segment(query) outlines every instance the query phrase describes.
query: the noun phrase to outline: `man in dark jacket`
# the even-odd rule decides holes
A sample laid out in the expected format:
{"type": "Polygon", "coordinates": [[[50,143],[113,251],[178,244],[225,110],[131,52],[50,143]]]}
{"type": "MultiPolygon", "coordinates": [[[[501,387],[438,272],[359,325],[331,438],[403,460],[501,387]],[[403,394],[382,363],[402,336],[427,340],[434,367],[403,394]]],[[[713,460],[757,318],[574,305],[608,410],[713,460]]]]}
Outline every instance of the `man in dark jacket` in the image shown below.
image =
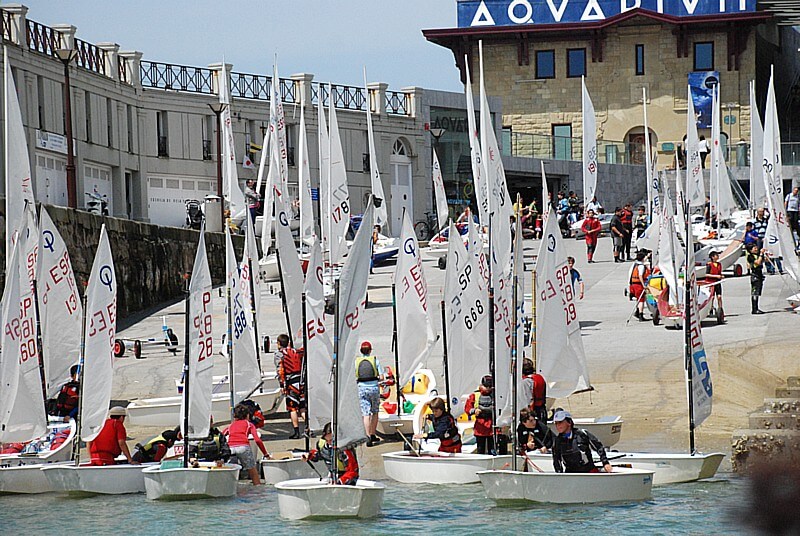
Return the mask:
{"type": "Polygon", "coordinates": [[[592,450],[597,452],[605,472],[612,473],[612,468],[606,455],[605,449],[601,442],[592,434],[585,430],[575,428],[570,413],[562,409],[555,410],[553,419],[558,433],[554,441],[552,451],[554,468],[556,472],[581,473],[595,473],[599,472],[593,461],[592,450]]]}
{"type": "Polygon", "coordinates": [[[621,255],[624,245],[625,233],[625,229],[621,218],[622,214],[622,209],[616,206],[614,214],[610,223],[610,232],[613,243],[613,248],[614,262],[622,262],[621,255]]]}

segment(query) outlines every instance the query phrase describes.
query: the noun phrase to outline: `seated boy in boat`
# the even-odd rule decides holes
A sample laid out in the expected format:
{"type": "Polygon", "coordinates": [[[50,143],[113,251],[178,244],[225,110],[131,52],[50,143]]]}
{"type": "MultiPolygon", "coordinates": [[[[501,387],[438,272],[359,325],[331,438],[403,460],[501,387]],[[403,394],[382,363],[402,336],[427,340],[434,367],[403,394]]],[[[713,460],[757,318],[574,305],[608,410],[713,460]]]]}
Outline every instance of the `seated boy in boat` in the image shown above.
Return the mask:
{"type": "MultiPolygon", "coordinates": [[[[335,469],[338,476],[336,483],[343,485],[356,485],[359,475],[359,466],[354,449],[351,448],[347,449],[338,449],[335,469]]],[[[318,440],[316,448],[311,450],[307,456],[303,456],[303,460],[308,460],[315,462],[322,459],[328,468],[330,481],[333,482],[334,476],[332,434],[332,428],[330,423],[326,423],[323,429],[322,438],[318,440]]]]}
{"type": "Polygon", "coordinates": [[[167,430],[145,442],[144,444],[135,444],[135,451],[132,458],[139,463],[152,462],[160,462],[166,454],[169,448],[173,446],[180,436],[179,428],[167,430]]]}
{"type": "Polygon", "coordinates": [[[553,443],[552,451],[554,470],[559,473],[596,473],[601,471],[593,463],[592,449],[597,452],[606,473],[612,473],[612,468],[606,455],[605,449],[601,442],[592,434],[586,430],[575,428],[570,413],[558,407],[554,414],[553,418],[558,434],[553,443]]]}
{"type": "Polygon", "coordinates": [[[537,419],[536,413],[527,408],[523,408],[519,414],[519,424],[517,428],[518,447],[522,455],[529,451],[538,450],[544,454],[553,446],[553,435],[545,423],[537,419]]]}
{"type": "Polygon", "coordinates": [[[415,439],[440,439],[439,452],[456,453],[460,453],[462,446],[460,434],[454,418],[447,409],[444,400],[437,397],[430,401],[429,406],[432,412],[427,418],[432,424],[433,430],[424,434],[420,433],[413,435],[415,439]]]}

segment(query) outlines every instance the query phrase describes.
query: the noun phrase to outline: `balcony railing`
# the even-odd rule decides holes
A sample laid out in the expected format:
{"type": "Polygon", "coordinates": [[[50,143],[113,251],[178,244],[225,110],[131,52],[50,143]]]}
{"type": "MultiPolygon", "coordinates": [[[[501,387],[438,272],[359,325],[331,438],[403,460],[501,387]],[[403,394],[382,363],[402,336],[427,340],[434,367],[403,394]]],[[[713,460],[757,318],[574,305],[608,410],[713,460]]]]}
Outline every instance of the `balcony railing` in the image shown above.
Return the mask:
{"type": "Polygon", "coordinates": [[[62,34],[52,28],[31,20],[26,20],[26,29],[28,46],[32,50],[50,56],[56,56],[56,51],[62,47],[62,34]]]}
{"type": "Polygon", "coordinates": [[[209,69],[196,67],[146,61],[141,61],[140,66],[140,74],[142,86],[152,88],[185,92],[205,94],[216,94],[213,85],[213,71],[209,69]]]}
{"type": "Polygon", "coordinates": [[[92,72],[99,74],[105,74],[105,69],[107,58],[107,53],[95,45],[76,38],[75,41],[75,48],[78,52],[77,59],[77,65],[92,72]]]}
{"type": "MultiPolygon", "coordinates": [[[[360,111],[365,111],[367,101],[364,88],[351,86],[337,85],[332,85],[330,88],[333,94],[334,107],[338,108],[360,111]]],[[[322,97],[322,104],[329,107],[329,86],[324,84],[317,84],[312,87],[312,103],[318,103],[320,96],[322,97]]]]}
{"type": "Polygon", "coordinates": [[[410,101],[409,94],[395,91],[388,91],[386,94],[386,107],[387,113],[402,115],[410,115],[410,101]]]}
{"type": "Polygon", "coordinates": [[[231,74],[231,95],[234,97],[261,100],[269,100],[271,93],[271,76],[232,72],[231,74]]]}
{"type": "Polygon", "coordinates": [[[2,25],[2,37],[3,41],[11,41],[12,37],[11,33],[12,23],[12,17],[11,12],[4,10],[0,10],[0,21],[2,25]]]}

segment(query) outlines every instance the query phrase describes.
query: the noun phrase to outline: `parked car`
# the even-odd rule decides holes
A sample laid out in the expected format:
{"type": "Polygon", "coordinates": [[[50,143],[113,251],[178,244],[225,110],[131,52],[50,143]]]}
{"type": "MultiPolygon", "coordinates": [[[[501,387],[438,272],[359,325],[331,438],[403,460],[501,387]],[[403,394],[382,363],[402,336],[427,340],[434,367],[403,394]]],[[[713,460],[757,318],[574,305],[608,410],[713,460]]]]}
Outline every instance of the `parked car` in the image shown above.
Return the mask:
{"type": "MultiPolygon", "coordinates": [[[[609,232],[610,224],[613,214],[605,213],[597,216],[601,223],[601,234],[609,232]]],[[[572,235],[577,239],[584,238],[584,233],[581,229],[584,220],[582,219],[572,224],[571,229],[572,235]]]]}

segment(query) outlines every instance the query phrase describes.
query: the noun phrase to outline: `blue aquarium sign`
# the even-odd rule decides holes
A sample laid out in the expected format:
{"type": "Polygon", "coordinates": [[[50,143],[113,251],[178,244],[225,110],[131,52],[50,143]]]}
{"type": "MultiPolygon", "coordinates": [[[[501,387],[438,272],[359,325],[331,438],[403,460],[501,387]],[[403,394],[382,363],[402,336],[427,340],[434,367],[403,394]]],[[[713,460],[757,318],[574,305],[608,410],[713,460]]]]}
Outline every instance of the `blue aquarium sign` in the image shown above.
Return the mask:
{"type": "Polygon", "coordinates": [[[756,0],[464,0],[458,2],[458,27],[462,28],[488,26],[516,26],[530,24],[549,24],[590,22],[601,21],[637,8],[678,17],[736,14],[756,11],[756,0]]]}

